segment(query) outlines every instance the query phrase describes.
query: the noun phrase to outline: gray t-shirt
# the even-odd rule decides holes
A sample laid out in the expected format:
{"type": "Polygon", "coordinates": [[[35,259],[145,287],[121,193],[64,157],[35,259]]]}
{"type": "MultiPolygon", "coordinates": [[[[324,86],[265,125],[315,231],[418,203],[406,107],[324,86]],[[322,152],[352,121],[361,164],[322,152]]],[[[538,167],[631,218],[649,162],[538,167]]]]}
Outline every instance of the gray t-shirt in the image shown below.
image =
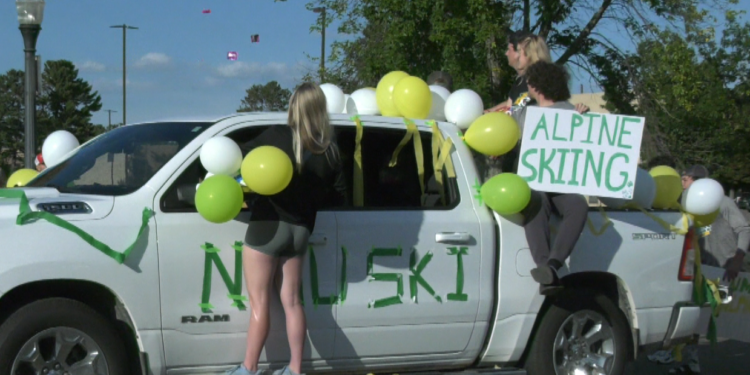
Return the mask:
{"type": "Polygon", "coordinates": [[[711,225],[699,228],[696,233],[699,237],[699,242],[701,249],[701,259],[703,264],[720,267],[725,267],[728,260],[735,256],[737,252],[747,253],[750,245],[750,226],[740,210],[732,200],[726,196],[721,200],[720,213],[711,225]]]}

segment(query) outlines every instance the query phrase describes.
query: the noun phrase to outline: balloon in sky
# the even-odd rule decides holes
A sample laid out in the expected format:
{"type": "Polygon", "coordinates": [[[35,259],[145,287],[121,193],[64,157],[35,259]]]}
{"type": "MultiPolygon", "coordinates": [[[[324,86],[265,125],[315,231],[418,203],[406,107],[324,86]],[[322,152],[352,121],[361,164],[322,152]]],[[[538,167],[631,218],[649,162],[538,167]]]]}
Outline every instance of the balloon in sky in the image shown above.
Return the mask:
{"type": "Polygon", "coordinates": [[[205,9],[201,12],[204,14],[210,14],[211,12],[211,10],[209,9],[205,9]]]}
{"type": "Polygon", "coordinates": [[[227,54],[227,59],[232,61],[236,61],[238,58],[238,53],[235,51],[229,51],[227,54]]]}

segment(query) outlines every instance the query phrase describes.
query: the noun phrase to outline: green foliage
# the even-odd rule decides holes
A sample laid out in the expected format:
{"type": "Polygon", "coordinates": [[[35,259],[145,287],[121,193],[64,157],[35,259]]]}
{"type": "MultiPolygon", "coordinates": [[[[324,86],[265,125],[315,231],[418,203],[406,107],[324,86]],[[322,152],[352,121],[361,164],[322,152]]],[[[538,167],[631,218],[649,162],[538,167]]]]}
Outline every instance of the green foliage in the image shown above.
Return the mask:
{"type": "Polygon", "coordinates": [[[256,84],[247,89],[245,98],[241,100],[241,105],[237,112],[272,111],[284,111],[288,108],[289,100],[292,94],[290,90],[281,87],[277,81],[271,81],[264,85],[256,84]]]}
{"type": "Polygon", "coordinates": [[[729,11],[726,16],[725,31],[718,37],[712,28],[693,23],[686,26],[687,35],[668,30],[659,30],[653,36],[641,39],[635,52],[618,57],[609,62],[618,76],[605,85],[607,99],[623,94],[631,103],[609,101],[614,111],[635,113],[645,117],[649,135],[641,151],[645,160],[661,154],[671,154],[679,166],[704,163],[714,176],[729,187],[750,186],[750,103],[750,24],[739,24],[736,12],[729,11]]]}
{"type": "MultiPolygon", "coordinates": [[[[102,132],[105,128],[91,123],[92,113],[101,109],[101,98],[86,81],[78,77],[78,71],[71,62],[63,60],[47,61],[42,76],[41,92],[37,98],[35,138],[38,152],[40,151],[44,140],[50,132],[57,130],[66,130],[74,134],[81,143],[102,132]]],[[[25,72],[18,70],[11,70],[0,76],[0,158],[13,170],[22,167],[23,163],[25,108],[24,101],[24,92],[25,72]]]]}

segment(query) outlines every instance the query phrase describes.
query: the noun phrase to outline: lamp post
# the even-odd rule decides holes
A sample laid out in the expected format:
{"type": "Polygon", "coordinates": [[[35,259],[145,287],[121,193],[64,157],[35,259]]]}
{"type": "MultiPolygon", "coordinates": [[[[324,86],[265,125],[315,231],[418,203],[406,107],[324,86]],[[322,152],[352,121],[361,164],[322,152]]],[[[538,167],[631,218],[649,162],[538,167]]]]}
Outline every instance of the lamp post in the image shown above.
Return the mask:
{"type": "Polygon", "coordinates": [[[123,93],[123,115],[122,126],[126,126],[126,31],[129,29],[133,30],[139,28],[131,26],[125,24],[121,25],[110,26],[112,28],[122,28],[123,32],[123,93]]]}
{"type": "Polygon", "coordinates": [[[316,7],[312,8],[313,12],[321,14],[321,34],[322,38],[321,45],[321,50],[320,71],[320,80],[322,84],[324,82],[325,66],[325,40],[326,18],[326,7],[316,7]]]}
{"type": "Polygon", "coordinates": [[[35,165],[34,161],[36,154],[35,139],[36,101],[37,81],[36,42],[41,29],[45,4],[44,0],[16,0],[16,5],[20,30],[22,34],[24,42],[25,62],[25,135],[24,162],[25,168],[34,169],[35,165]]]}
{"type": "Polygon", "coordinates": [[[109,109],[105,111],[108,112],[109,117],[108,124],[108,129],[111,128],[111,115],[114,111],[115,114],[117,111],[109,109]]]}

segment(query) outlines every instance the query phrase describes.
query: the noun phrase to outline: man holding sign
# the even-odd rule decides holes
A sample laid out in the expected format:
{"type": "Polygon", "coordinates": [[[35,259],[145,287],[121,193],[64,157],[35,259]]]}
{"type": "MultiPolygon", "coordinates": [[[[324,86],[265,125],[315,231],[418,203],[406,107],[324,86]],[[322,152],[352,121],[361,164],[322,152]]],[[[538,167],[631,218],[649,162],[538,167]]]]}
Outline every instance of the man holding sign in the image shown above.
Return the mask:
{"type": "MultiPolygon", "coordinates": [[[[526,219],[524,226],[528,244],[537,267],[531,271],[531,275],[540,285],[540,294],[549,294],[561,288],[557,272],[571,253],[584,227],[588,212],[588,204],[581,194],[559,194],[547,193],[545,189],[535,188],[532,201],[524,212],[526,219]],[[555,243],[550,247],[550,235],[549,220],[553,210],[563,217],[555,243]]],[[[524,134],[524,123],[528,112],[534,113],[540,107],[553,109],[576,110],[575,106],[568,102],[570,95],[568,87],[568,75],[563,67],[552,63],[540,61],[530,66],[527,71],[527,78],[529,94],[536,102],[538,107],[523,107],[512,114],[524,134]]],[[[517,153],[508,154],[513,166],[517,165],[517,153]]],[[[522,151],[526,149],[529,142],[522,142],[522,151]]],[[[529,173],[519,172],[519,176],[526,177],[529,173]]]]}

